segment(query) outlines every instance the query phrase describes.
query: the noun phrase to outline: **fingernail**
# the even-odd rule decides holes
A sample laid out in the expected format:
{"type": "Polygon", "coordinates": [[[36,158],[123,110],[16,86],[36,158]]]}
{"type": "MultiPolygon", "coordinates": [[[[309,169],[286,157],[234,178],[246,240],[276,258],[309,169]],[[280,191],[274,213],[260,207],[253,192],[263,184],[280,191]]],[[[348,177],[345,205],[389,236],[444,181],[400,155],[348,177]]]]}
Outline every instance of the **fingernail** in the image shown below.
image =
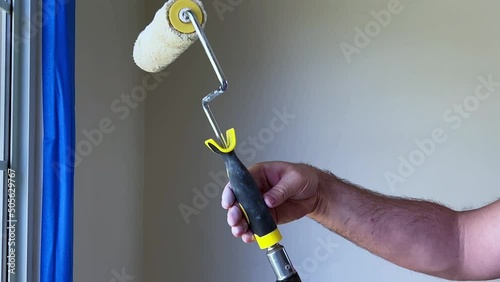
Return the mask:
{"type": "Polygon", "coordinates": [[[276,201],[276,199],[271,195],[266,195],[266,198],[269,205],[274,205],[276,201]]]}

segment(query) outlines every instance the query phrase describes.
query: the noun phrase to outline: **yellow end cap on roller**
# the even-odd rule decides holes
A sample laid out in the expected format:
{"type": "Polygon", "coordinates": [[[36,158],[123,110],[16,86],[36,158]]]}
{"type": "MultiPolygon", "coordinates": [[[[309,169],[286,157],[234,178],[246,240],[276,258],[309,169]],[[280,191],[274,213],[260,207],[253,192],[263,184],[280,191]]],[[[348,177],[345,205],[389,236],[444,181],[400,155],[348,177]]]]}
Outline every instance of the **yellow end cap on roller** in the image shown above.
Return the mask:
{"type": "Polygon", "coordinates": [[[266,249],[278,243],[282,240],[282,236],[279,230],[280,229],[275,229],[275,230],[261,237],[257,236],[259,235],[254,234],[254,236],[258,244],[261,249],[266,249]]]}
{"type": "Polygon", "coordinates": [[[200,7],[194,2],[190,0],[179,0],[173,3],[169,10],[168,14],[169,20],[173,27],[180,32],[186,34],[195,32],[195,29],[192,23],[183,23],[179,17],[181,10],[187,8],[194,12],[195,15],[199,22],[202,23],[204,22],[203,13],[200,7]]]}
{"type": "Polygon", "coordinates": [[[232,128],[226,131],[226,141],[228,144],[228,148],[224,148],[219,145],[214,139],[209,139],[205,141],[205,144],[211,149],[212,146],[216,148],[221,152],[226,154],[231,152],[235,149],[236,145],[236,137],[235,130],[236,129],[232,128]]]}

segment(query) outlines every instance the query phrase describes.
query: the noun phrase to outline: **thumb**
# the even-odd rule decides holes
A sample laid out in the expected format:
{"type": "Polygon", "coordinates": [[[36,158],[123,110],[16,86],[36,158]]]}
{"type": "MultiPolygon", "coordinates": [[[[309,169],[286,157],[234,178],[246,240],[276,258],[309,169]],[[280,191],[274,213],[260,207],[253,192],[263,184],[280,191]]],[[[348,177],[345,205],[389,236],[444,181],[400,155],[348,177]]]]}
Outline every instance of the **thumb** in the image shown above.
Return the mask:
{"type": "Polygon", "coordinates": [[[288,199],[289,195],[289,193],[287,189],[283,187],[278,184],[278,185],[275,186],[270,190],[264,194],[264,198],[266,205],[270,208],[274,208],[280,205],[288,199]]]}
{"type": "Polygon", "coordinates": [[[277,184],[264,194],[264,199],[267,206],[271,208],[274,208],[280,205],[284,202],[289,198],[297,194],[300,189],[300,179],[298,179],[292,175],[288,174],[283,177],[277,184]]]}

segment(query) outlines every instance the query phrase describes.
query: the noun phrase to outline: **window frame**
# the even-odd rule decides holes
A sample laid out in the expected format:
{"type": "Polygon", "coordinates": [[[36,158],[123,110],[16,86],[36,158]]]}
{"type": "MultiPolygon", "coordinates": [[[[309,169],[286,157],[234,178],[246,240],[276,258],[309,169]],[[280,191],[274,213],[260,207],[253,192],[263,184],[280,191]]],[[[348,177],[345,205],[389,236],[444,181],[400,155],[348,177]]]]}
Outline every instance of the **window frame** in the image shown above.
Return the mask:
{"type": "MultiPolygon", "coordinates": [[[[0,170],[5,168],[3,183],[7,183],[7,172],[9,168],[15,170],[16,214],[15,242],[16,246],[16,275],[7,274],[6,255],[6,238],[2,238],[2,256],[0,281],[16,282],[39,281],[39,267],[41,196],[42,129],[41,108],[41,57],[39,53],[41,49],[41,29],[42,25],[41,18],[36,16],[41,9],[42,2],[37,0],[0,0],[5,2],[0,6],[4,7],[8,2],[9,42],[8,51],[10,55],[8,78],[8,91],[6,97],[6,123],[5,162],[4,167],[0,162],[0,170]]],[[[6,205],[2,207],[2,233],[6,235],[6,205]]],[[[7,198],[4,192],[3,201],[7,198]]]]}
{"type": "Polygon", "coordinates": [[[8,236],[7,225],[7,189],[8,171],[10,159],[10,100],[12,93],[11,83],[12,79],[12,32],[12,5],[10,1],[0,0],[0,9],[3,14],[2,19],[1,28],[5,28],[2,33],[4,38],[0,38],[0,45],[2,43],[5,55],[3,68],[1,71],[5,76],[4,82],[5,82],[3,91],[4,93],[3,100],[3,123],[2,125],[4,133],[3,148],[3,159],[0,159],[0,170],[3,171],[0,190],[2,191],[1,204],[1,219],[2,237],[0,249],[1,253],[1,272],[0,281],[8,281],[7,252],[7,240],[8,236]]]}

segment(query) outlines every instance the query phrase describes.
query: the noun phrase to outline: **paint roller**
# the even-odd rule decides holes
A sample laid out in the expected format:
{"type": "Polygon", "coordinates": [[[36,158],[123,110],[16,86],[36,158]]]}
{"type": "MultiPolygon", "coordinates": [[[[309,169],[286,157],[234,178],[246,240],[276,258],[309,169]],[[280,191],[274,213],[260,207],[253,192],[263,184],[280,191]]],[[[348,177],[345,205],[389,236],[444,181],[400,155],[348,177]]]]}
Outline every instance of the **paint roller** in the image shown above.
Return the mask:
{"type": "Polygon", "coordinates": [[[227,90],[227,81],[203,30],[207,16],[200,0],[168,0],[155,15],[153,20],[139,35],[134,46],[133,56],[136,64],[146,72],[158,72],[164,69],[171,63],[195,41],[199,38],[220,83],[219,88],[205,96],[202,100],[202,107],[218,141],[211,139],[205,141],[206,146],[218,155],[222,156],[233,192],[260,248],[266,250],[266,254],[278,281],[295,282],[301,281],[284,247],[279,243],[282,237],[255,181],[247,169],[237,156],[235,152],[236,142],[236,134],[234,128],[228,130],[223,134],[210,108],[209,104],[227,90]]]}

